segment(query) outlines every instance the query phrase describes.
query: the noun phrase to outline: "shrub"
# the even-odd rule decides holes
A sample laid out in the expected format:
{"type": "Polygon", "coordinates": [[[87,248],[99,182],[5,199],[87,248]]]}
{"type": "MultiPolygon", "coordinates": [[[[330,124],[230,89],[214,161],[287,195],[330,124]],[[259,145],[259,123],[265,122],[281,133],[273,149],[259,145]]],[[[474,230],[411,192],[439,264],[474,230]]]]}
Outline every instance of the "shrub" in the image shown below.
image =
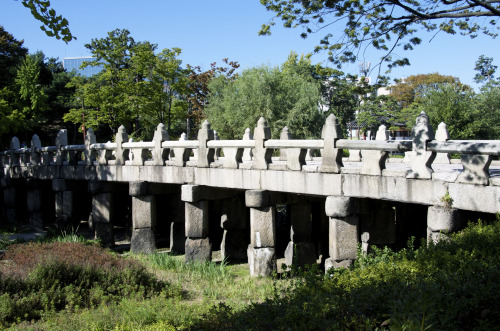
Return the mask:
{"type": "Polygon", "coordinates": [[[156,295],[171,296],[179,292],[167,284],[157,280],[137,261],[124,259],[96,245],[85,245],[81,243],[32,243],[21,245],[12,245],[4,255],[2,267],[0,271],[0,321],[3,325],[24,320],[38,319],[45,314],[61,310],[67,310],[71,311],[81,308],[97,306],[103,303],[117,302],[123,298],[148,298],[156,295]]]}
{"type": "Polygon", "coordinates": [[[452,236],[449,242],[425,245],[417,249],[409,248],[399,253],[384,249],[374,250],[374,254],[363,257],[351,269],[330,270],[324,277],[313,269],[298,276],[290,288],[262,304],[254,304],[239,313],[224,305],[215,307],[194,328],[202,329],[212,324],[218,329],[230,330],[251,329],[258,330],[277,329],[309,330],[314,329],[328,330],[389,328],[396,329],[440,329],[445,330],[468,329],[497,329],[500,315],[500,220],[490,225],[483,224],[469,225],[465,230],[452,236]]]}

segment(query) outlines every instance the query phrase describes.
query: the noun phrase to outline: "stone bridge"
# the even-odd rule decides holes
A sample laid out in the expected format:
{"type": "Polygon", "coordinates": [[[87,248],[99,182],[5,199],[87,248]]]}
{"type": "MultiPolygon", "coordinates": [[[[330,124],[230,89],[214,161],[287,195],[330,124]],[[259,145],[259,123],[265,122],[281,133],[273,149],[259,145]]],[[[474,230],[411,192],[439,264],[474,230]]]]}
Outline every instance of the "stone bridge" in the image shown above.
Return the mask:
{"type": "Polygon", "coordinates": [[[14,137],[9,150],[0,153],[1,173],[2,215],[5,222],[27,222],[37,229],[54,220],[68,224],[84,219],[102,242],[111,246],[115,244],[114,233],[119,226],[131,230],[131,251],[150,254],[161,244],[169,246],[172,252],[185,253],[186,261],[211,260],[213,250],[220,250],[224,259],[248,261],[251,275],[270,275],[276,268],[276,258],[284,257],[287,264],[321,263],[325,268],[347,266],[356,258],[358,243],[365,251],[369,244],[402,247],[410,236],[434,241],[463,226],[466,220],[500,212],[500,168],[491,157],[500,155],[500,141],[450,141],[445,124],[441,123],[435,135],[426,114],[421,113],[412,131],[412,141],[390,140],[385,127],[380,127],[374,140],[344,140],[337,120],[332,114],[327,118],[319,140],[293,140],[285,127],[279,139],[272,139],[267,122],[261,117],[253,134],[247,129],[242,140],[219,140],[208,122],[203,123],[196,140],[171,141],[163,124],[158,125],[152,142],[131,142],[123,126],[119,128],[114,143],[97,143],[91,128],[87,132],[84,145],[68,145],[66,130],[59,131],[55,146],[42,147],[39,138],[34,135],[29,148],[20,148],[19,140],[14,137]],[[390,153],[404,154],[404,158],[388,158],[390,153]],[[449,154],[460,154],[460,160],[450,160],[449,154]],[[349,150],[349,158],[343,157],[343,150],[349,150]]]}

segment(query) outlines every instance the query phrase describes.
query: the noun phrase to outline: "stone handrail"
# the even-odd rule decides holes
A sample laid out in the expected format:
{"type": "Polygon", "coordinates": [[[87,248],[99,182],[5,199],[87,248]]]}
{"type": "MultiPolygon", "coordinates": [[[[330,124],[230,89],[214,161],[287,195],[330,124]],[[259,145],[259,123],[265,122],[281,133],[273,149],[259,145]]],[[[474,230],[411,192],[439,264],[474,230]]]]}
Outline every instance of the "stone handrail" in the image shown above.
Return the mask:
{"type": "MultiPolygon", "coordinates": [[[[11,142],[11,149],[0,153],[1,166],[72,165],[145,165],[210,167],[216,158],[215,150],[221,150],[224,156],[219,159],[224,168],[238,169],[244,161],[252,161],[251,169],[268,170],[270,164],[274,162],[272,156],[275,150],[280,150],[280,161],[286,161],[287,170],[300,171],[306,163],[306,154],[308,150],[320,150],[321,154],[319,172],[340,173],[344,166],[342,162],[342,149],[361,151],[362,165],[359,174],[381,176],[384,169],[389,152],[405,152],[411,156],[407,178],[422,179],[432,179],[432,164],[437,154],[460,153],[463,171],[456,181],[460,182],[485,185],[489,184],[489,167],[492,156],[500,155],[500,141],[467,141],[435,139],[426,114],[422,112],[417,119],[417,123],[412,131],[412,140],[390,140],[385,126],[380,127],[374,140],[352,140],[344,139],[337,119],[333,115],[329,116],[323,128],[322,139],[310,140],[294,140],[285,126],[280,139],[271,139],[270,129],[263,117],[259,120],[252,139],[247,128],[243,140],[218,140],[208,122],[204,122],[196,140],[186,140],[184,134],[179,141],[171,141],[163,124],[158,125],[153,141],[141,142],[129,141],[124,126],[120,127],[116,136],[116,142],[97,143],[92,129],[88,130],[84,145],[67,145],[67,130],[61,130],[58,134],[55,146],[42,147],[38,136],[34,135],[30,148],[19,148],[19,141],[15,136],[11,142]],[[195,158],[189,158],[193,153],[195,158]]],[[[447,136],[446,126],[442,122],[436,136],[447,136]]]]}

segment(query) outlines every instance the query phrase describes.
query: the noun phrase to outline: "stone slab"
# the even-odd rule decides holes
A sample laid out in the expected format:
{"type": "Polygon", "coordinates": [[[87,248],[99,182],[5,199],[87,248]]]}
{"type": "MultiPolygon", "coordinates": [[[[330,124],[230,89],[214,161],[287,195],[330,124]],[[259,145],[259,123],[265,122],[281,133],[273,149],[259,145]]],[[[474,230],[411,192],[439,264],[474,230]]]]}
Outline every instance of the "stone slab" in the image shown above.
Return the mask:
{"type": "Polygon", "coordinates": [[[185,262],[187,263],[196,261],[200,262],[211,261],[212,257],[212,245],[209,240],[209,238],[187,238],[185,244],[185,262]]]}
{"type": "Polygon", "coordinates": [[[156,248],[155,235],[154,230],[150,228],[142,228],[140,229],[133,229],[132,232],[131,244],[130,248],[131,252],[138,254],[152,254],[156,252],[156,248]]]}
{"type": "Polygon", "coordinates": [[[265,276],[263,277],[271,276],[277,270],[275,249],[270,247],[260,248],[255,248],[249,245],[247,251],[248,261],[250,273],[251,276],[265,276]]]}

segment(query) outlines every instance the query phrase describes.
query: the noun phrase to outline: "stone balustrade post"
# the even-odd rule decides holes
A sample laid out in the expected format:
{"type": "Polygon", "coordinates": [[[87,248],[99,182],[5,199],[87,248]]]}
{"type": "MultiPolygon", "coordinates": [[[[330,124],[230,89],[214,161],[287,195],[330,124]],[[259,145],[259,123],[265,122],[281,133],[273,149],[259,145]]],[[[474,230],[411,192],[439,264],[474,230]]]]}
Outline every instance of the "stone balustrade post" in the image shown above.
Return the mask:
{"type": "Polygon", "coordinates": [[[312,241],[312,223],[311,204],[308,202],[304,203],[298,203],[290,204],[289,207],[291,224],[290,235],[290,242],[289,242],[285,252],[285,263],[288,265],[296,265],[301,266],[315,264],[317,259],[316,249],[314,244],[312,241]]]}
{"type": "Polygon", "coordinates": [[[258,121],[257,126],[254,131],[255,151],[253,160],[252,169],[267,170],[269,166],[272,162],[271,158],[273,153],[273,149],[264,147],[265,141],[271,139],[271,131],[266,120],[262,116],[258,121]]]}
{"type": "MultiPolygon", "coordinates": [[[[449,132],[448,132],[446,124],[442,121],[438,126],[438,128],[435,135],[435,140],[444,142],[448,140],[449,140],[449,132]]],[[[439,164],[449,164],[451,163],[449,154],[447,153],[437,153],[435,158],[434,163],[439,164]]]]}
{"type": "Polygon", "coordinates": [[[340,173],[342,166],[343,168],[342,157],[342,149],[336,148],[336,141],[343,138],[343,134],[339,123],[337,118],[332,114],[327,118],[322,130],[322,134],[321,136],[324,141],[324,147],[322,151],[322,163],[320,168],[320,172],[333,173],[340,173]]]}
{"type": "Polygon", "coordinates": [[[489,167],[492,161],[492,155],[470,154],[461,154],[461,163],[463,167],[463,171],[458,177],[456,181],[458,183],[472,184],[481,185],[488,185],[490,176],[489,171],[489,167]]]}
{"type": "Polygon", "coordinates": [[[153,138],[155,145],[153,152],[153,160],[155,165],[165,166],[165,162],[168,158],[170,151],[168,148],[162,148],[162,142],[169,140],[169,135],[163,123],[158,124],[158,125],[153,138]]]}
{"type": "Polygon", "coordinates": [[[122,124],[119,128],[115,138],[116,143],[115,160],[116,158],[115,164],[118,165],[125,165],[125,161],[129,160],[129,156],[130,150],[128,149],[124,149],[122,145],[124,144],[122,143],[128,142],[128,135],[124,126],[122,124]]]}
{"type": "Polygon", "coordinates": [[[277,270],[276,261],[276,207],[271,204],[270,193],[266,191],[254,190],[245,191],[245,205],[250,208],[250,232],[251,230],[250,244],[247,251],[249,267],[251,276],[269,276],[277,270]]]}
{"type": "Polygon", "coordinates": [[[434,152],[427,151],[427,142],[434,139],[434,132],[429,122],[429,117],[422,111],[416,120],[416,125],[413,127],[411,136],[412,138],[412,150],[414,154],[411,164],[411,168],[406,177],[406,178],[423,179],[431,179],[433,171],[432,164],[437,154],[434,152]]]}
{"type": "MultiPolygon", "coordinates": [[[[243,161],[251,161],[253,157],[253,155],[252,148],[246,148],[243,153],[242,160],[243,161]]],[[[243,136],[243,140],[253,140],[253,135],[251,132],[250,128],[247,128],[243,136]]]]}
{"type": "Polygon", "coordinates": [[[11,140],[10,144],[9,157],[9,164],[11,167],[20,165],[20,162],[19,155],[14,153],[15,150],[20,149],[20,143],[18,138],[17,137],[13,137],[11,140]]]}
{"type": "MultiPolygon", "coordinates": [[[[189,159],[192,149],[188,148],[173,148],[174,154],[174,165],[180,167],[184,167],[189,159]]],[[[179,141],[188,141],[187,137],[185,133],[182,133],[180,139],[179,137],[179,141]]]]}
{"type": "MultiPolygon", "coordinates": [[[[290,132],[289,131],[288,127],[285,126],[282,131],[280,135],[280,140],[291,140],[292,138],[292,136],[290,132]]],[[[280,149],[280,156],[279,160],[282,161],[286,161],[287,159],[287,149],[280,149]]]]}
{"type": "MultiPolygon", "coordinates": [[[[215,151],[214,154],[214,159],[217,160],[221,157],[221,148],[215,148],[214,151],[215,151]]],[[[214,130],[213,133],[214,131],[214,139],[212,140],[220,140],[220,136],[219,138],[217,131],[214,130]]]]}
{"type": "Polygon", "coordinates": [[[329,226],[329,253],[330,257],[325,261],[325,270],[332,268],[349,267],[357,257],[357,247],[359,239],[359,217],[354,212],[354,202],[353,198],[336,196],[330,196],[326,198],[325,209],[326,215],[330,217],[329,226]]]}
{"type": "Polygon", "coordinates": [[[89,128],[85,136],[84,146],[85,146],[84,154],[85,162],[86,165],[93,165],[97,158],[97,154],[96,151],[91,149],[91,145],[96,143],[96,137],[94,133],[92,128],[89,128]]]}
{"type": "Polygon", "coordinates": [[[68,144],[67,129],[63,129],[58,132],[58,133],[56,137],[56,141],[55,144],[57,148],[56,154],[55,157],[55,164],[58,165],[63,165],[65,161],[69,160],[68,159],[67,155],[69,154],[65,151],[62,151],[61,148],[63,146],[67,146],[68,144]]]}
{"type": "MultiPolygon", "coordinates": [[[[386,167],[386,161],[388,156],[388,152],[380,150],[362,150],[361,153],[363,161],[362,167],[359,173],[363,175],[368,175],[381,176],[383,171],[386,167]]],[[[385,141],[389,140],[389,134],[387,130],[385,125],[381,125],[378,130],[376,134],[376,141],[385,141]]]]}
{"type": "Polygon", "coordinates": [[[210,124],[206,119],[203,123],[201,128],[198,133],[198,142],[199,140],[198,154],[197,167],[202,168],[206,168],[210,167],[210,165],[214,160],[215,149],[207,147],[207,142],[214,139],[214,131],[211,129],[210,124]]]}
{"type": "Polygon", "coordinates": [[[33,165],[39,165],[41,162],[41,156],[39,152],[37,150],[42,147],[41,142],[38,136],[36,134],[32,136],[30,147],[31,145],[30,154],[30,164],[33,165]]]}
{"type": "Polygon", "coordinates": [[[136,253],[151,254],[156,252],[156,241],[155,241],[157,217],[156,210],[156,195],[151,194],[150,183],[146,182],[129,182],[129,195],[132,196],[132,226],[133,224],[131,243],[131,252],[136,253]]]}

